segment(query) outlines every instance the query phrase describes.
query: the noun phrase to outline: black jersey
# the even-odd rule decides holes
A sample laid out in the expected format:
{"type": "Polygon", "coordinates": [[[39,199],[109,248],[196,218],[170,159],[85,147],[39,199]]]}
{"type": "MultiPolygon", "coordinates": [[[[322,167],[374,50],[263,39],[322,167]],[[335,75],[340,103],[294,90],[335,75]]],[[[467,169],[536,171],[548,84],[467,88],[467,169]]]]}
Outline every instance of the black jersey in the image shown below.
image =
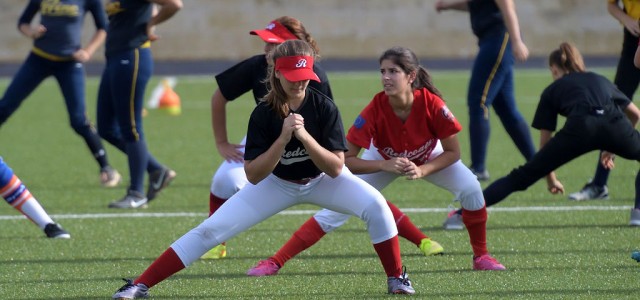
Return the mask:
{"type": "MultiPolygon", "coordinates": [[[[302,104],[296,112],[304,118],[305,128],[309,133],[321,146],[330,151],[347,151],[344,129],[339,111],[332,100],[312,87],[308,87],[302,104]]],[[[284,120],[266,102],[260,102],[253,111],[249,121],[244,158],[246,160],[252,160],[268,150],[281,134],[284,120]]],[[[280,178],[293,180],[317,176],[322,172],[312,161],[303,144],[294,136],[285,147],[285,151],[272,173],[280,178]]]]}
{"type": "MultiPolygon", "coordinates": [[[[235,100],[248,91],[252,91],[256,104],[267,94],[268,88],[268,83],[263,82],[266,78],[268,65],[265,55],[261,54],[249,58],[235,65],[219,74],[215,77],[220,91],[225,98],[229,101],[235,100]]],[[[310,81],[309,85],[327,96],[328,98],[333,99],[327,75],[323,69],[318,64],[314,64],[314,72],[320,77],[321,82],[310,81]]]]}
{"type": "Polygon", "coordinates": [[[504,25],[503,17],[497,5],[494,0],[470,0],[468,5],[470,20],[473,33],[479,38],[496,33],[501,34],[507,31],[505,24],[504,25]]]}
{"type": "Polygon", "coordinates": [[[575,72],[567,74],[550,84],[542,93],[532,124],[533,128],[555,131],[557,126],[557,116],[561,115],[569,118],[582,117],[596,113],[620,113],[631,101],[621,92],[605,77],[592,72],[575,72]]]}

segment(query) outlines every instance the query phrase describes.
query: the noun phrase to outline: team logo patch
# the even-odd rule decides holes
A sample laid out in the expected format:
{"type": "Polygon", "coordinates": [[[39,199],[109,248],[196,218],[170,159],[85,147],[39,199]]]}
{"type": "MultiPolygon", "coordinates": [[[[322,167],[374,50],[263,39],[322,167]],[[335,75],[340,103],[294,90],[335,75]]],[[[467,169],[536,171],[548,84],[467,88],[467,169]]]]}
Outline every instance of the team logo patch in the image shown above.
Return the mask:
{"type": "Polygon", "coordinates": [[[355,128],[360,129],[363,127],[366,122],[366,120],[360,115],[359,114],[355,121],[353,125],[355,128]]]}
{"type": "Polygon", "coordinates": [[[448,108],[449,107],[444,106],[441,111],[443,116],[444,117],[449,120],[452,121],[455,119],[454,115],[452,113],[448,108]]]}
{"type": "Polygon", "coordinates": [[[297,62],[295,66],[297,67],[295,68],[306,68],[307,66],[307,60],[303,58],[301,59],[297,62]]]}

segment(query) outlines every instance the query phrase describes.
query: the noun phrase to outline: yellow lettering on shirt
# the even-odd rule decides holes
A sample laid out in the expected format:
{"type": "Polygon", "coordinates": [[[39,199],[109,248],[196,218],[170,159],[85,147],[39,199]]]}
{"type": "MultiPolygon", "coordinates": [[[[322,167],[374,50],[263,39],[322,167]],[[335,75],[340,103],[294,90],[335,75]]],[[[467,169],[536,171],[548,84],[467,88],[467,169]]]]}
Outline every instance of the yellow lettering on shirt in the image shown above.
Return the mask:
{"type": "Polygon", "coordinates": [[[42,16],[67,17],[75,17],[79,15],[79,9],[78,5],[72,4],[64,4],[60,3],[60,0],[44,0],[41,4],[40,8],[40,12],[42,16]]]}

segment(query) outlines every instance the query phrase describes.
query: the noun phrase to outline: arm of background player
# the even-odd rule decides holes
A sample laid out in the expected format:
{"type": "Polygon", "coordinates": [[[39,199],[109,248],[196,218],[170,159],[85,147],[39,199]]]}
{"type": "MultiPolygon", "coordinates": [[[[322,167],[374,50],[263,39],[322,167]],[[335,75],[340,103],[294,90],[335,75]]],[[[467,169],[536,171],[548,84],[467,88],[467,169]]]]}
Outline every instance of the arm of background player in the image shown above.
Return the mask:
{"type": "Polygon", "coordinates": [[[46,28],[43,25],[39,24],[35,27],[31,27],[31,22],[39,10],[39,3],[31,0],[25,8],[18,20],[18,30],[25,36],[34,40],[42,36],[46,32],[46,28]]]}
{"type": "Polygon", "coordinates": [[[243,153],[237,149],[242,147],[242,145],[229,143],[226,122],[226,106],[228,101],[224,96],[219,89],[216,89],[211,100],[211,119],[214,136],[215,145],[220,155],[228,162],[243,162],[243,153]]]}
{"type": "Polygon", "coordinates": [[[440,0],[436,2],[435,7],[436,11],[439,13],[442,11],[447,10],[451,10],[468,11],[468,1],[470,0],[464,0],[450,1],[440,0]]]}
{"type": "Polygon", "coordinates": [[[630,33],[636,37],[640,35],[640,26],[637,20],[633,18],[626,13],[624,11],[618,4],[619,1],[613,1],[615,2],[607,1],[607,9],[610,15],[611,15],[621,23],[630,33]]]}
{"type": "Polygon", "coordinates": [[[640,120],[640,110],[635,104],[631,102],[626,106],[625,111],[626,116],[628,117],[632,124],[634,128],[635,128],[640,120]]]}
{"type": "MultiPolygon", "coordinates": [[[[564,193],[564,188],[562,184],[558,181],[556,177],[555,172],[552,171],[546,176],[548,189],[552,194],[564,193]]],[[[553,132],[549,130],[541,129],[540,132],[540,150],[550,141],[553,136],[553,132]]]]}
{"type": "Polygon", "coordinates": [[[160,8],[157,12],[153,14],[147,26],[147,33],[150,41],[154,41],[159,38],[154,32],[155,26],[169,19],[183,7],[183,4],[181,0],[147,0],[160,6],[160,8]]]}
{"type": "Polygon", "coordinates": [[[98,29],[93,36],[89,42],[86,46],[82,48],[77,50],[73,55],[74,59],[79,62],[84,62],[88,61],[95,52],[104,42],[106,38],[106,31],[103,29],[98,29]]]}
{"type": "Polygon", "coordinates": [[[529,51],[527,47],[522,40],[521,35],[518,19],[516,12],[515,5],[513,0],[495,0],[495,1],[501,12],[510,37],[510,39],[512,46],[512,50],[517,61],[521,62],[527,60],[529,55],[529,51]]]}

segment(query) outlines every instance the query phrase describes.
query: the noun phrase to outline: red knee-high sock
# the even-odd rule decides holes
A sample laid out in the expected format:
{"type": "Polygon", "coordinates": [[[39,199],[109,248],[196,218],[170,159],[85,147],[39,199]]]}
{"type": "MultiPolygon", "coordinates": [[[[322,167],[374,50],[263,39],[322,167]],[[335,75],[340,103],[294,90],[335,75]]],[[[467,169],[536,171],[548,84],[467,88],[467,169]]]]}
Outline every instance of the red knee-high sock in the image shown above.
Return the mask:
{"type": "Polygon", "coordinates": [[[387,277],[400,277],[402,274],[402,262],[400,254],[400,248],[398,238],[399,237],[395,236],[390,239],[377,244],[373,245],[375,250],[379,256],[387,277]]]}
{"type": "Polygon", "coordinates": [[[395,220],[398,231],[398,235],[408,240],[419,247],[422,240],[429,237],[423,233],[411,222],[410,218],[406,215],[397,207],[393,204],[387,200],[388,205],[391,210],[395,220]]]}
{"type": "Polygon", "coordinates": [[[223,199],[216,196],[211,193],[210,194],[210,204],[209,202],[210,209],[209,216],[213,215],[227,200],[228,199],[223,199]]]}
{"type": "Polygon", "coordinates": [[[486,226],[487,216],[486,207],[483,207],[482,209],[474,211],[470,211],[463,208],[462,211],[462,220],[465,225],[468,232],[470,238],[470,242],[474,253],[474,258],[483,255],[488,254],[486,239],[486,226]]]}
{"type": "MultiPolygon", "coordinates": [[[[209,216],[213,215],[228,199],[219,198],[211,193],[210,194],[210,204],[209,202],[210,209],[209,216]]],[[[222,242],[221,244],[226,246],[226,242],[222,242]]]]}
{"type": "Polygon", "coordinates": [[[134,282],[134,284],[143,283],[148,287],[152,287],[172,275],[185,268],[185,266],[172,248],[168,248],[165,252],[160,255],[134,282]]]}
{"type": "Polygon", "coordinates": [[[313,245],[318,241],[326,234],[315,219],[312,217],[304,223],[292,236],[270,259],[277,263],[281,267],[290,259],[313,245]]]}

